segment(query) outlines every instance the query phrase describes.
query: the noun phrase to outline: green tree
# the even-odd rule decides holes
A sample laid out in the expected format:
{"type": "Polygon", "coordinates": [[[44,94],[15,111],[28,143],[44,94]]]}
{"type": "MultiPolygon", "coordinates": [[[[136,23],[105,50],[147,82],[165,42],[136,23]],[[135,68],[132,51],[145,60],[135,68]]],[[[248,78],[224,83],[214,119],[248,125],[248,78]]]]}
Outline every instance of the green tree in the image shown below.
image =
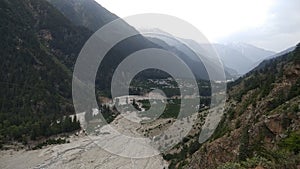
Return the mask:
{"type": "Polygon", "coordinates": [[[249,131],[249,126],[247,126],[243,128],[240,141],[239,153],[238,157],[239,161],[244,161],[248,158],[250,153],[249,150],[250,152],[249,145],[249,136],[248,129],[249,131]]]}

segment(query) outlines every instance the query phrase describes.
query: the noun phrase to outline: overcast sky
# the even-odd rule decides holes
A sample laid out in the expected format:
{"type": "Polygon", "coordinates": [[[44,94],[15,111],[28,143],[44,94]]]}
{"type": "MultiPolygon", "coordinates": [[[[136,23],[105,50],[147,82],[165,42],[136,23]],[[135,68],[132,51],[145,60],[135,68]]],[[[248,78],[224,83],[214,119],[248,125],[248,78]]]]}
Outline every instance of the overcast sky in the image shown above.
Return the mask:
{"type": "Polygon", "coordinates": [[[96,0],[103,6],[120,17],[124,17],[136,14],[147,13],[161,13],[175,16],[185,20],[197,27],[211,42],[219,42],[223,43],[238,42],[243,42],[252,44],[269,50],[280,51],[297,44],[300,40],[300,0],[184,0],[96,0]]]}

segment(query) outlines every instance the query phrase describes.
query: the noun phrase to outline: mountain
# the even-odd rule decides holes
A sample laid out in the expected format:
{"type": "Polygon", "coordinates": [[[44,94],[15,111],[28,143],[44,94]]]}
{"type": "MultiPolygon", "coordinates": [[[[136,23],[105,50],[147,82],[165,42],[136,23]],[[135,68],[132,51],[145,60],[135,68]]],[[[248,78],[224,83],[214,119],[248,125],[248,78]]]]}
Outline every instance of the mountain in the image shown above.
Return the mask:
{"type": "MultiPolygon", "coordinates": [[[[0,103],[1,107],[0,114],[1,119],[0,132],[0,143],[6,142],[12,140],[17,140],[25,143],[29,140],[69,131],[79,128],[78,121],[63,117],[74,114],[74,109],[72,99],[72,73],[77,57],[83,46],[93,32],[85,27],[76,25],[67,18],[58,10],[45,0],[5,0],[0,2],[0,20],[2,24],[0,32],[3,41],[0,42],[1,56],[1,96],[0,103]]],[[[135,36],[117,44],[114,48],[109,51],[99,69],[101,73],[97,73],[96,87],[103,92],[110,90],[110,84],[113,72],[121,61],[131,53],[140,49],[159,46],[147,40],[141,36],[135,36]]],[[[129,27],[125,24],[126,28],[133,29],[129,27]]]]}
{"type": "Polygon", "coordinates": [[[169,168],[191,168],[195,169],[206,168],[216,168],[220,169],[239,168],[245,169],[252,168],[295,168],[299,167],[300,148],[299,144],[300,138],[300,65],[300,43],[295,50],[278,57],[270,60],[267,64],[263,64],[260,69],[254,69],[244,76],[229,84],[228,97],[226,104],[225,113],[222,119],[210,140],[202,144],[194,144],[198,139],[198,134],[193,135],[186,137],[185,141],[169,154],[163,156],[168,160],[170,164],[169,168]]]}
{"type": "MultiPolygon", "coordinates": [[[[96,29],[116,17],[112,14],[90,0],[84,1],[76,0],[64,1],[67,7],[69,3],[73,6],[63,8],[55,7],[45,0],[1,0],[0,5],[0,34],[2,39],[0,43],[1,86],[0,91],[0,149],[5,144],[16,141],[21,142],[25,145],[33,140],[40,139],[54,135],[78,130],[80,125],[76,118],[72,119],[68,116],[74,114],[71,89],[72,73],[78,54],[84,44],[96,29]],[[90,15],[88,6],[101,10],[103,17],[96,21],[90,15]]],[[[198,143],[198,138],[201,127],[193,126],[193,133],[187,137],[168,154],[164,154],[165,160],[169,161],[170,168],[253,168],[257,167],[272,168],[295,168],[299,166],[300,112],[300,43],[293,51],[289,50],[279,56],[263,62],[259,66],[235,81],[229,84],[228,98],[224,116],[211,139],[202,144],[198,143]]],[[[117,66],[130,54],[136,51],[147,48],[155,48],[164,49],[178,54],[193,70],[195,74],[204,72],[203,66],[191,52],[180,45],[171,45],[160,40],[154,39],[155,43],[145,37],[137,35],[119,43],[108,52],[99,69],[96,80],[97,92],[108,92],[112,76],[117,66]]],[[[230,46],[220,45],[220,50],[226,54],[226,59],[233,58],[238,60],[233,66],[244,64],[245,60],[252,62],[261,57],[251,57],[256,49],[246,45],[230,46]]],[[[205,55],[205,48],[194,42],[189,43],[193,45],[199,45],[199,53],[205,55]]],[[[150,71],[150,78],[164,73],[155,71],[150,71]]],[[[120,29],[134,29],[125,23],[120,29]]],[[[265,56],[269,52],[258,50],[265,56]]],[[[231,73],[235,72],[230,66],[231,73]]],[[[212,68],[214,63],[210,61],[212,68]]],[[[112,112],[108,111],[109,117],[112,112]]]]}
{"type": "Polygon", "coordinates": [[[196,78],[199,79],[203,79],[208,80],[209,78],[207,71],[203,63],[198,58],[198,56],[193,53],[190,49],[185,46],[182,45],[181,48],[171,46],[161,39],[161,37],[148,37],[148,39],[164,48],[165,49],[174,53],[178,55],[177,56],[185,62],[194,73],[196,78]]]}
{"type": "Polygon", "coordinates": [[[243,43],[232,43],[230,44],[213,44],[216,49],[218,52],[221,59],[226,66],[235,70],[241,75],[245,74],[251,70],[255,67],[254,64],[262,61],[268,57],[274,55],[275,53],[271,51],[269,51],[256,47],[255,46],[243,43]]]}
{"type": "MultiPolygon", "coordinates": [[[[114,20],[120,18],[104,8],[95,1],[93,0],[46,0],[50,3],[75,25],[79,25],[84,27],[94,32],[106,24],[114,20]]],[[[144,37],[140,35],[137,35],[126,39],[115,45],[107,54],[103,60],[99,68],[96,79],[96,88],[100,90],[106,96],[110,97],[110,86],[113,74],[119,64],[129,55],[139,50],[149,48],[163,48],[156,44],[155,44],[144,37]]],[[[155,78],[160,77],[164,77],[169,76],[164,73],[159,71],[148,70],[143,73],[147,73],[151,77],[155,78]]],[[[132,27],[124,21],[123,23],[119,25],[119,30],[125,29],[123,30],[137,31],[132,27]]],[[[106,43],[105,41],[100,43],[106,43]]],[[[75,62],[72,63],[75,64],[75,62]]]]}
{"type": "Polygon", "coordinates": [[[177,48],[177,50],[182,52],[186,54],[186,56],[195,61],[199,58],[190,50],[186,50],[189,49],[185,46],[187,45],[193,49],[198,54],[207,58],[210,54],[206,52],[213,46],[218,54],[224,66],[225,74],[226,72],[227,79],[234,79],[248,72],[256,66],[255,63],[260,63],[265,59],[275,54],[275,52],[265,50],[246,43],[238,43],[220,44],[214,43],[216,44],[200,44],[194,40],[188,39],[178,38],[181,42],[175,41],[168,37],[173,37],[173,36],[157,28],[149,30],[148,31],[152,32],[153,36],[162,40],[170,46],[177,48]],[[165,36],[158,36],[163,35],[165,36]]]}
{"type": "Polygon", "coordinates": [[[9,140],[17,140],[26,143],[29,137],[32,139],[36,138],[79,129],[78,121],[62,117],[74,113],[74,110],[71,96],[72,68],[78,54],[81,48],[92,32],[82,27],[75,26],[57,10],[45,0],[4,0],[0,2],[0,19],[1,25],[0,34],[2,39],[0,45],[1,56],[0,59],[1,66],[0,83],[1,88],[0,111],[1,122],[0,127],[0,142],[5,142],[9,140]],[[55,123],[58,119],[61,123],[55,123]]]}
{"type": "Polygon", "coordinates": [[[260,60],[262,60],[266,58],[267,57],[271,56],[275,54],[275,52],[271,51],[256,47],[256,46],[245,43],[240,42],[238,43],[230,43],[226,44],[226,46],[236,50],[243,54],[245,57],[249,59],[253,62],[260,60]]]}
{"type": "MultiPolygon", "coordinates": [[[[189,57],[182,56],[185,54],[178,50],[174,51],[174,49],[167,44],[156,41],[157,42],[137,34],[137,36],[127,39],[118,44],[108,53],[106,57],[103,61],[102,67],[100,67],[98,72],[100,72],[97,79],[102,79],[95,82],[97,86],[100,90],[106,90],[110,89],[110,84],[109,82],[115,69],[120,62],[130,54],[136,51],[147,48],[158,48],[167,50],[173,52],[178,52],[184,61],[192,70],[198,79],[203,79],[207,80],[208,76],[203,63],[195,62],[189,57]]],[[[66,16],[70,20],[75,24],[83,26],[93,31],[94,32],[105,24],[118,18],[117,16],[111,13],[101,6],[96,2],[92,0],[85,1],[81,0],[47,0],[52,4],[66,16]],[[96,26],[89,26],[91,25],[98,25],[96,26]]],[[[159,71],[154,71],[148,70],[143,73],[152,78],[168,77],[168,75],[164,73],[159,71]]],[[[130,29],[137,31],[125,22],[124,21],[123,29],[130,29]]],[[[143,74],[138,77],[143,79],[143,74]]]]}
{"type": "Polygon", "coordinates": [[[94,32],[104,25],[118,18],[117,16],[104,8],[96,2],[93,0],[48,0],[48,1],[70,20],[73,23],[80,26],[83,26],[89,29],[94,32]]]}
{"type": "MultiPolygon", "coordinates": [[[[2,40],[0,44],[1,54],[1,82],[0,115],[1,119],[0,132],[0,144],[5,143],[11,140],[16,140],[25,143],[33,139],[50,136],[54,134],[71,131],[79,128],[78,121],[63,117],[74,114],[74,109],[72,101],[72,72],[78,55],[84,44],[94,32],[83,25],[72,22],[56,8],[51,5],[47,0],[4,0],[0,2],[0,16],[1,26],[0,33],[2,40]]],[[[101,91],[109,96],[110,84],[113,73],[120,62],[130,54],[141,49],[150,48],[163,48],[142,36],[137,35],[119,43],[109,51],[99,68],[99,72],[96,79],[97,92],[101,91]]],[[[103,10],[105,18],[113,15],[97,4],[97,10],[103,10]]],[[[164,73],[155,71],[150,72],[151,77],[165,75],[164,73]]],[[[85,5],[95,1],[64,1],[67,2],[80,2],[85,5]]],[[[126,22],[123,29],[133,29],[126,22]]]]}
{"type": "MultiPolygon", "coordinates": [[[[221,63],[215,58],[209,58],[210,54],[208,52],[211,46],[201,46],[197,43],[192,40],[186,39],[176,38],[172,35],[158,29],[153,29],[149,30],[146,30],[151,32],[151,35],[147,38],[153,42],[161,46],[165,49],[172,52],[177,55],[181,59],[191,68],[195,75],[197,79],[203,79],[208,80],[209,78],[207,70],[210,68],[210,70],[214,69],[221,63]],[[206,64],[204,67],[204,62],[206,64]]],[[[234,79],[238,77],[238,73],[234,70],[225,66],[224,71],[226,79],[230,80],[234,79]]],[[[224,76],[219,73],[223,72],[216,72],[220,78],[224,76]]]]}
{"type": "Polygon", "coordinates": [[[210,54],[206,54],[206,50],[205,49],[211,47],[209,46],[213,46],[218,54],[224,66],[224,69],[228,72],[233,72],[232,76],[238,77],[248,72],[255,67],[254,64],[255,63],[263,61],[266,58],[270,56],[275,54],[274,52],[265,50],[248,44],[242,43],[221,44],[217,44],[217,43],[209,45],[205,44],[200,44],[197,42],[190,39],[181,39],[185,42],[199,53],[205,56],[210,54]]]}
{"type": "Polygon", "coordinates": [[[263,69],[265,65],[270,64],[268,63],[272,62],[272,59],[285,55],[289,54],[290,53],[296,49],[296,46],[292,46],[294,47],[291,47],[285,50],[278,53],[276,53],[276,54],[266,58],[265,60],[258,62],[255,64],[254,63],[255,67],[254,70],[258,70],[263,69]]]}
{"type": "Polygon", "coordinates": [[[291,47],[285,50],[275,54],[276,55],[270,55],[272,56],[265,58],[268,59],[276,58],[276,57],[284,55],[293,51],[296,49],[296,46],[292,46],[294,47],[291,47]]]}

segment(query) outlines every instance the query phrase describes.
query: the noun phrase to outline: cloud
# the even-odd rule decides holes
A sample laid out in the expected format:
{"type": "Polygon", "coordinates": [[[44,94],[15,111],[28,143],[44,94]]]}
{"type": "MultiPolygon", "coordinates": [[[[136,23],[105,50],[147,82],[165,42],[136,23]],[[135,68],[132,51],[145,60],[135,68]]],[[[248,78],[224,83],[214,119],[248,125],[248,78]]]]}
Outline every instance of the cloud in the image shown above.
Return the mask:
{"type": "Polygon", "coordinates": [[[252,29],[244,30],[237,33],[231,35],[223,39],[223,41],[240,41],[248,43],[265,48],[271,50],[276,51],[280,51],[292,46],[300,42],[300,0],[288,0],[290,1],[282,0],[274,0],[274,4],[269,12],[268,17],[264,24],[259,27],[252,29]]]}

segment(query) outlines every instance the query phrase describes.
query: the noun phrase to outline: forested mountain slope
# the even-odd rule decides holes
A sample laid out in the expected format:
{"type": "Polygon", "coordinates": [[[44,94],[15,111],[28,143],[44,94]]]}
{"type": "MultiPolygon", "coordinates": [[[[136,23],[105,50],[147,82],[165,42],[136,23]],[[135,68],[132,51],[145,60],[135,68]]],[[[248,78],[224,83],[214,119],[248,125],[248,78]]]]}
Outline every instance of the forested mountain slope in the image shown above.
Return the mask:
{"type": "Polygon", "coordinates": [[[107,10],[93,0],[47,0],[63,14],[72,22],[77,25],[83,26],[95,32],[96,31],[101,27],[106,24],[118,18],[118,17],[107,10]]]}
{"type": "MultiPolygon", "coordinates": [[[[164,159],[169,161],[169,168],[210,169],[263,169],[276,168],[280,169],[285,168],[291,169],[299,167],[300,161],[300,105],[300,43],[295,50],[273,59],[266,61],[244,76],[233,82],[228,85],[228,96],[223,117],[211,138],[203,144],[198,144],[199,134],[195,131],[192,132],[179,144],[172,150],[164,154],[164,159]]],[[[199,122],[200,126],[195,126],[199,133],[206,113],[205,111],[199,114],[199,122]]]]}
{"type": "Polygon", "coordinates": [[[300,162],[300,105],[300,43],[294,51],[270,60],[259,69],[254,70],[238,80],[229,85],[229,96],[225,115],[214,134],[211,140],[203,144],[198,151],[185,160],[186,168],[238,168],[253,168],[257,167],[268,168],[299,168],[300,162]]]}
{"type": "Polygon", "coordinates": [[[75,112],[72,104],[71,93],[72,66],[82,46],[92,33],[88,30],[74,25],[45,0],[2,0],[0,3],[0,20],[1,24],[0,31],[1,40],[0,45],[0,62],[1,66],[0,83],[0,91],[1,95],[0,100],[0,139],[2,143],[12,139],[26,142],[30,135],[31,139],[41,136],[48,136],[54,134],[73,130],[79,128],[78,122],[73,122],[68,118],[65,120],[60,119],[64,116],[75,112]],[[56,120],[62,120],[60,124],[56,123],[56,120]]]}
{"type": "MultiPolygon", "coordinates": [[[[143,49],[150,48],[157,48],[166,50],[179,55],[179,56],[192,70],[197,79],[208,79],[208,75],[203,64],[198,62],[193,61],[192,59],[181,52],[177,53],[172,50],[169,46],[162,45],[158,43],[152,41],[147,37],[141,35],[137,35],[126,39],[115,45],[107,54],[101,64],[98,71],[96,83],[96,87],[103,92],[106,96],[110,96],[110,84],[112,76],[114,72],[117,67],[126,57],[135,52],[143,49]]],[[[121,19],[103,7],[93,0],[47,0],[74,24],[83,26],[94,32],[96,31],[106,24],[116,19],[121,19]]],[[[140,79],[151,78],[162,78],[169,77],[169,75],[161,71],[157,70],[148,70],[150,69],[141,72],[138,78],[140,79]]],[[[132,26],[128,24],[124,21],[124,24],[120,25],[120,29],[135,31],[138,33],[132,26]]],[[[166,66],[172,66],[171,64],[166,66]]]]}

